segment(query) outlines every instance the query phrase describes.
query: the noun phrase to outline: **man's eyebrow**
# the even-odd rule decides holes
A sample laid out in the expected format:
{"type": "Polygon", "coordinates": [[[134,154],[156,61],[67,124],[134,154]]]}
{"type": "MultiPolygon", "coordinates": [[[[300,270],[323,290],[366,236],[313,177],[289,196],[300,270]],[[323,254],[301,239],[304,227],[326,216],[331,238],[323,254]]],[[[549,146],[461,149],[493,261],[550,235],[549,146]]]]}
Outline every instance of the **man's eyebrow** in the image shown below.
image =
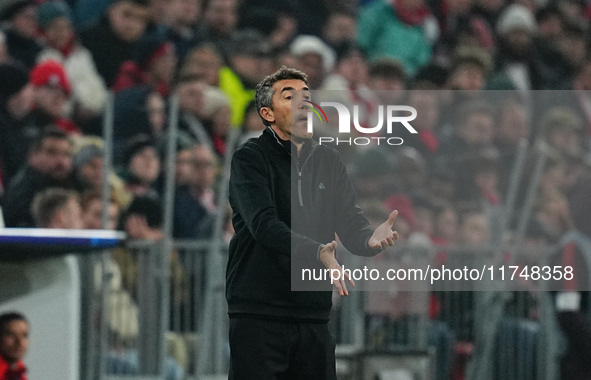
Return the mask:
{"type": "Polygon", "coordinates": [[[296,90],[292,87],[284,87],[283,89],[282,87],[281,93],[285,92],[286,91],[293,91],[291,90],[300,91],[309,91],[309,88],[307,87],[303,87],[302,89],[298,90],[296,90]]]}

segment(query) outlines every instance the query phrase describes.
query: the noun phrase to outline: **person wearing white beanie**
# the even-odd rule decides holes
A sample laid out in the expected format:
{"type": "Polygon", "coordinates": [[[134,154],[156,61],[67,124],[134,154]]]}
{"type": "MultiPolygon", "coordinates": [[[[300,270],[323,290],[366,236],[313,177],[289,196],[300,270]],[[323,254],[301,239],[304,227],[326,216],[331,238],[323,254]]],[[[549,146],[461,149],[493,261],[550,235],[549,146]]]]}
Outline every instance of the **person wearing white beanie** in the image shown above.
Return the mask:
{"type": "Polygon", "coordinates": [[[320,87],[326,75],[331,73],[335,65],[336,57],[334,52],[329,45],[324,42],[318,37],[310,35],[301,35],[294,40],[291,44],[289,50],[296,58],[298,62],[298,68],[308,74],[308,81],[310,88],[315,89],[320,87]]]}
{"type": "Polygon", "coordinates": [[[497,24],[497,31],[500,36],[504,36],[513,31],[520,30],[533,35],[537,30],[537,25],[534,16],[530,10],[524,6],[519,4],[512,4],[502,13],[497,24]]]}
{"type": "Polygon", "coordinates": [[[496,72],[490,77],[488,88],[495,90],[517,90],[525,92],[531,90],[542,88],[549,79],[544,77],[544,73],[540,67],[541,63],[534,42],[537,32],[537,24],[534,16],[530,10],[523,5],[512,4],[502,12],[496,25],[496,29],[499,36],[496,67],[496,72]]]}

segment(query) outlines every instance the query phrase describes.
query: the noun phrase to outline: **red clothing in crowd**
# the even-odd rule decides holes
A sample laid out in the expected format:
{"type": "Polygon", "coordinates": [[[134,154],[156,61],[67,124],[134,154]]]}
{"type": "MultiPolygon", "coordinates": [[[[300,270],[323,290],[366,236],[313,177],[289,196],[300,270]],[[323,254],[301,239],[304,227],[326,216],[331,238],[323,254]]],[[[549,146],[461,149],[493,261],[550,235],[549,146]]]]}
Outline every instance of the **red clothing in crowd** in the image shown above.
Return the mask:
{"type": "Polygon", "coordinates": [[[2,356],[0,356],[0,380],[27,380],[26,371],[26,367],[22,361],[18,361],[15,368],[11,368],[10,363],[6,362],[2,356]]]}

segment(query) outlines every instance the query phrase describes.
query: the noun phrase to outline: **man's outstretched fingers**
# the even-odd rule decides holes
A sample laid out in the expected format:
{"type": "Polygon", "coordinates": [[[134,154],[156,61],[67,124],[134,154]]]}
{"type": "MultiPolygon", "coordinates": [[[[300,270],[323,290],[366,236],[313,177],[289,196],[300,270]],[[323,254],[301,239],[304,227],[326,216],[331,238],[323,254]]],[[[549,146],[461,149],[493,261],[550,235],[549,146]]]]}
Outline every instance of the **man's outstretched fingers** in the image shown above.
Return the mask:
{"type": "Polygon", "coordinates": [[[354,287],[356,286],[355,281],[353,280],[348,272],[345,272],[344,274],[346,279],[348,280],[350,284],[354,287]]]}
{"type": "Polygon", "coordinates": [[[398,214],[398,210],[393,210],[390,214],[387,221],[390,226],[393,226],[396,218],[398,214]]]}

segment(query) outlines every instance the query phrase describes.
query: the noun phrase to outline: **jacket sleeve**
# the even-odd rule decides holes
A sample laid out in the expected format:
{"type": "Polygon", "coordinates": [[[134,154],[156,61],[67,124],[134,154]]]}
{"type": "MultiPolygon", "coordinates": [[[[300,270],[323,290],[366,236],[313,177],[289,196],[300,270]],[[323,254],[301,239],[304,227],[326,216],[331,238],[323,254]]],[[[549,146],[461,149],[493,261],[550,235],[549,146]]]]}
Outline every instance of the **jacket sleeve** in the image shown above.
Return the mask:
{"type": "MultiPolygon", "coordinates": [[[[321,243],[315,241],[292,231],[288,225],[279,218],[271,190],[272,184],[268,174],[267,165],[261,153],[252,148],[244,147],[235,153],[232,159],[229,192],[231,204],[235,212],[240,214],[256,242],[268,249],[289,257],[294,251],[301,257],[316,258],[321,243]]],[[[289,203],[290,198],[288,193],[285,199],[289,203]]]]}
{"type": "Polygon", "coordinates": [[[337,153],[335,151],[335,169],[337,185],[337,194],[338,200],[335,204],[334,217],[336,224],[336,231],[340,239],[348,250],[354,254],[360,256],[373,256],[381,251],[369,248],[368,241],[374,230],[364,216],[361,209],[357,206],[355,192],[345,167],[337,153]]]}

